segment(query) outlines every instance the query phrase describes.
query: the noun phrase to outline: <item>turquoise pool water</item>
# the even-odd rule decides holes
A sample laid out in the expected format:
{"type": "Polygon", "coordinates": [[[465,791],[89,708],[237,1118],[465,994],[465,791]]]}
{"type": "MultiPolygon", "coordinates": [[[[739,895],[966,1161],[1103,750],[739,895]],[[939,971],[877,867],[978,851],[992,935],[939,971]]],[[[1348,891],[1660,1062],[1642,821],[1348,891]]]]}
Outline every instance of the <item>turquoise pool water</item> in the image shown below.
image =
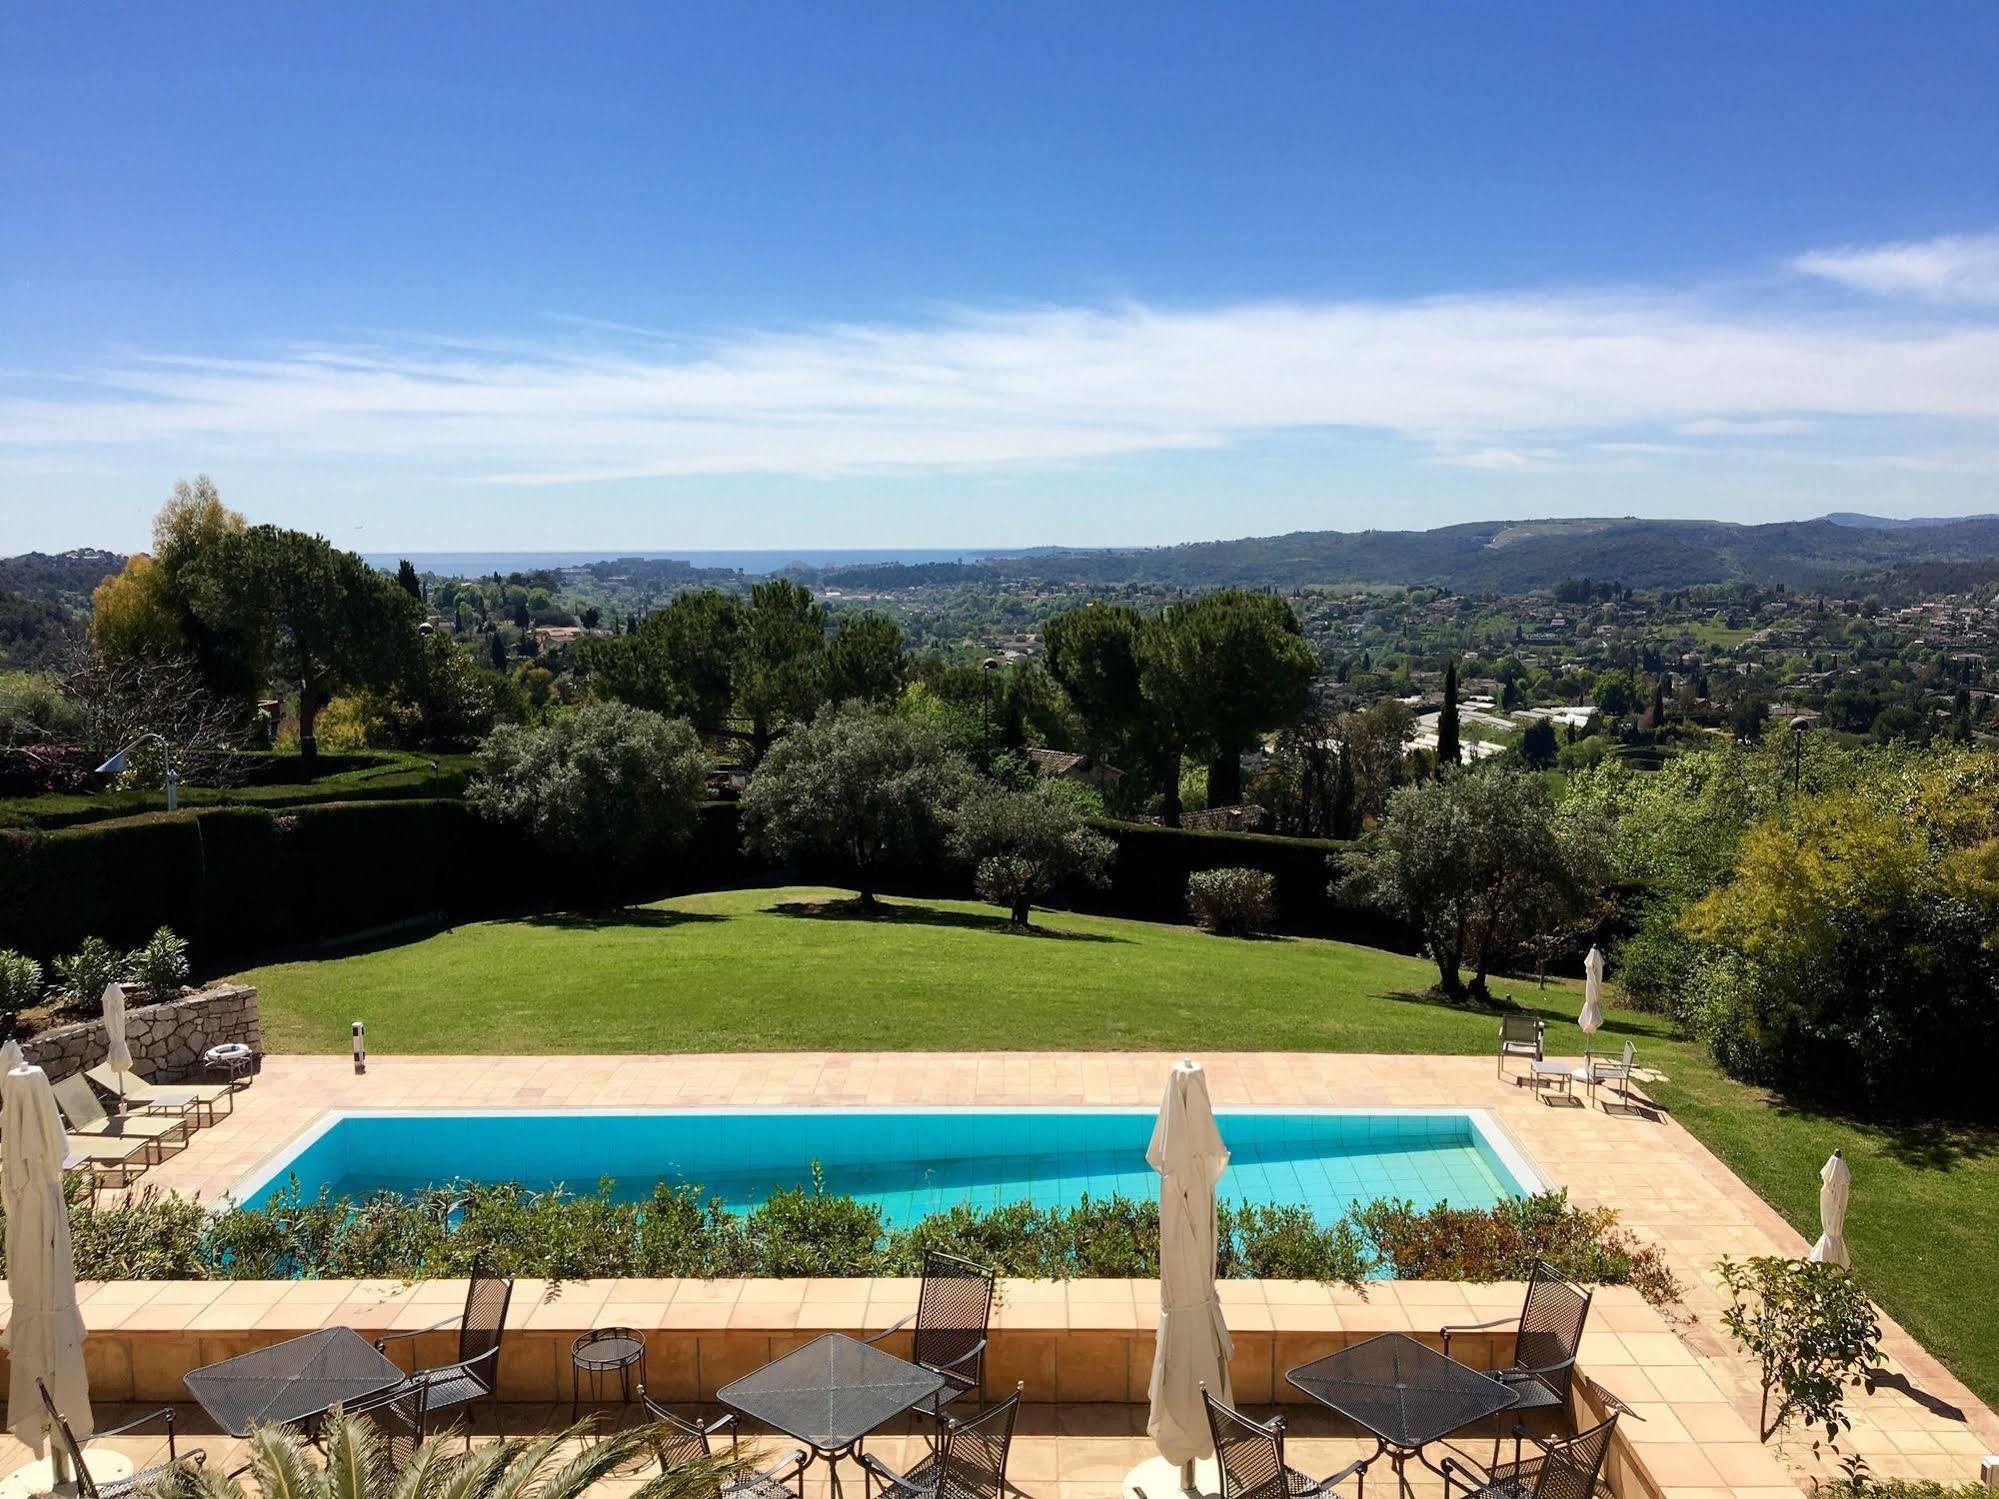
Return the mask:
{"type": "MultiPolygon", "coordinates": [[[[991,1206],[1026,1200],[1051,1208],[1117,1192],[1142,1199],[1156,1197],[1157,1179],[1144,1159],[1155,1116],[1144,1110],[798,1110],[763,1112],[427,1111],[357,1112],[332,1115],[239,1186],[237,1200],[256,1207],[295,1174],[308,1196],[323,1187],[357,1199],[382,1190],[408,1191],[458,1180],[503,1181],[589,1192],[607,1178],[620,1198],[647,1197],[657,1183],[698,1186],[742,1211],[777,1189],[809,1185],[817,1161],[829,1190],[874,1202],[893,1226],[963,1203],[991,1206]]],[[[1304,1205],[1323,1221],[1335,1220],[1350,1204],[1386,1197],[1484,1207],[1540,1186],[1532,1167],[1490,1119],[1475,1111],[1361,1113],[1222,1111],[1216,1116],[1233,1158],[1219,1190],[1227,1201],[1304,1205]]]]}

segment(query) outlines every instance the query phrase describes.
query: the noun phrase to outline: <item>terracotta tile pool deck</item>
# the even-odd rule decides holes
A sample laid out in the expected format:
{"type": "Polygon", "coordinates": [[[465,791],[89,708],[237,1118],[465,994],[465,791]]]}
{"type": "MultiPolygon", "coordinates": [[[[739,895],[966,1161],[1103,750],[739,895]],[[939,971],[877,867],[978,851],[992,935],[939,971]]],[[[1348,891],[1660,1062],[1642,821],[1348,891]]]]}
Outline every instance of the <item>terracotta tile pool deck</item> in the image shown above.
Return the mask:
{"type": "MultiPolygon", "coordinates": [[[[1676,1405],[1720,1397],[1754,1425],[1758,1395],[1754,1367],[1727,1342],[1712,1265],[1721,1255],[1802,1254],[1805,1241],[1676,1122],[1645,1103],[1630,1112],[1545,1104],[1486,1058],[1257,1053],[1203,1055],[1216,1105],[1473,1108],[1493,1114],[1548,1180],[1567,1187],[1576,1203],[1615,1207],[1626,1226],[1660,1246],[1683,1288],[1683,1303],[1667,1310],[1677,1336],[1593,1327],[1596,1361],[1629,1366],[1617,1392],[1660,1430],[1679,1428],[1676,1405]]],[[[224,1119],[146,1179],[148,1185],[217,1197],[329,1109],[373,1108],[1154,1105],[1173,1055],[1129,1053],[778,1054],[506,1057],[374,1057],[360,1077],[345,1057],[274,1056],[224,1119]]],[[[1887,1364],[1906,1384],[1852,1400],[1855,1425],[1845,1448],[1866,1458],[1874,1476],[1974,1481],[1981,1455],[1999,1450],[1999,1419],[1898,1327],[1888,1326],[1887,1364]]],[[[1069,1403],[1039,1409],[1025,1430],[1016,1476],[1023,1491],[1059,1499],[1096,1499],[1144,1454],[1143,1408],[1069,1403]]],[[[1317,1428],[1295,1407],[1286,1407],[1299,1437],[1293,1456],[1315,1473],[1342,1465],[1353,1438],[1317,1428]]],[[[1783,1456],[1801,1486],[1818,1472],[1804,1443],[1792,1443],[1783,1456]]],[[[1231,1308],[1284,1329],[1285,1306],[1231,1308]]],[[[1675,1482],[1730,1490],[1728,1474],[1675,1482]]],[[[715,1283],[713,1295],[743,1296],[746,1282],[715,1283]]],[[[508,1407],[506,1421],[529,1420],[533,1407],[508,1407]]],[[[1133,1294],[1131,1317],[1149,1315],[1133,1294]]]]}

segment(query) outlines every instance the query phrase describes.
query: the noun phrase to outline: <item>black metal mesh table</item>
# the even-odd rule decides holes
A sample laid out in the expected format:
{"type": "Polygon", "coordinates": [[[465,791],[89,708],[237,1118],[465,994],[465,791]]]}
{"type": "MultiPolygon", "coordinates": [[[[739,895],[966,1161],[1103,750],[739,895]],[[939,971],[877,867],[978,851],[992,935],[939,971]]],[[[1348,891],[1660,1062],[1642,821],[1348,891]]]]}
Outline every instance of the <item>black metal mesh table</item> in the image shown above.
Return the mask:
{"type": "Polygon", "coordinates": [[[1287,1372],[1286,1382],[1367,1430],[1379,1443],[1375,1457],[1387,1450],[1399,1476],[1408,1456],[1420,1458],[1423,1446],[1515,1405],[1518,1393],[1493,1377],[1458,1362],[1404,1334],[1389,1332],[1287,1372]]]}
{"type": "Polygon", "coordinates": [[[875,1429],[942,1389],[944,1377],[846,1335],[831,1332],[718,1389],[717,1399],[726,1406],[803,1442],[831,1463],[875,1429]]]}
{"type": "Polygon", "coordinates": [[[350,1328],[332,1327],[191,1371],[183,1380],[191,1394],[222,1430],[235,1437],[245,1437],[253,1426],[309,1422],[325,1415],[333,1406],[358,1400],[394,1387],[405,1377],[401,1369],[350,1328]]]}

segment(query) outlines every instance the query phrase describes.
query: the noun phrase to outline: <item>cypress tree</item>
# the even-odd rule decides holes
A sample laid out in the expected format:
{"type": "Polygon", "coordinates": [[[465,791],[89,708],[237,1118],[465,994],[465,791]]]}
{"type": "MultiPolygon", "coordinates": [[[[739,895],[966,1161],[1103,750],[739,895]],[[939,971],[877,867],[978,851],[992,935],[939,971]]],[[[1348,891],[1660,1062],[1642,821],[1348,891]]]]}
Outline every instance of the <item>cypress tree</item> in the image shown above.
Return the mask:
{"type": "Polygon", "coordinates": [[[1357,808],[1357,788],[1354,771],[1351,739],[1342,734],[1336,746],[1336,762],[1330,821],[1330,835],[1336,839],[1352,839],[1359,835],[1357,808]]]}
{"type": "Polygon", "coordinates": [[[1437,758],[1440,772],[1444,766],[1456,767],[1461,763],[1457,665],[1454,660],[1447,663],[1444,681],[1444,699],[1438,722],[1438,739],[1437,758]]]}

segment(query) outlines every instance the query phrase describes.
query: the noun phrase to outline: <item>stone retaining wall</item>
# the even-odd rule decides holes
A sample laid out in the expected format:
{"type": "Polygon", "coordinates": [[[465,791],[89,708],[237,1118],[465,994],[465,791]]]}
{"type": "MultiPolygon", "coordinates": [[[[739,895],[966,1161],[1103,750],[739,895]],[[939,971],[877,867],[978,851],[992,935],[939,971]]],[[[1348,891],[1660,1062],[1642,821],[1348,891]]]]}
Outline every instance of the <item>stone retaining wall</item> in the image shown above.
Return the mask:
{"type": "MultiPolygon", "coordinates": [[[[256,988],[242,985],[219,985],[166,1003],[132,1006],[127,1011],[127,1037],[137,1074],[146,1079],[172,1081],[202,1070],[201,1056],[209,1047],[230,1042],[244,1042],[255,1052],[261,1052],[260,1000],[256,988]]],[[[103,1062],[108,1044],[101,1018],[48,1029],[22,1044],[25,1060],[43,1068],[53,1082],[103,1062]]]]}

